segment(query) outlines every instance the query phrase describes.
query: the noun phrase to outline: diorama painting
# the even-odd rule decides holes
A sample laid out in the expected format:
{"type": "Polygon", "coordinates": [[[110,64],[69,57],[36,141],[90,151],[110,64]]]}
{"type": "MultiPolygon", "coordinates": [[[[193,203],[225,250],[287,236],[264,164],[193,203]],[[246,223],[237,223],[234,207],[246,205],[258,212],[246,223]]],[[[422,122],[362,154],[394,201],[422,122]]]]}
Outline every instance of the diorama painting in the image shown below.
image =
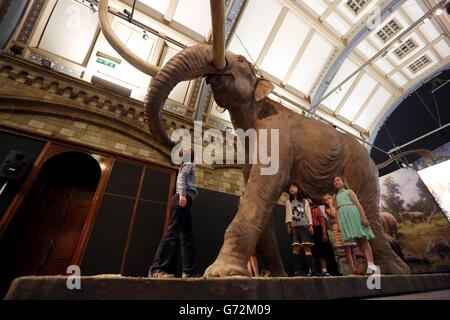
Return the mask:
{"type": "Polygon", "coordinates": [[[418,173],[422,180],[428,188],[445,215],[448,221],[450,222],[450,159],[434,166],[418,171],[418,173]]]}
{"type": "Polygon", "coordinates": [[[403,168],[380,178],[380,192],[381,196],[380,203],[382,211],[381,216],[385,232],[388,233],[391,245],[397,253],[410,267],[413,273],[450,271],[450,227],[446,205],[450,184],[450,142],[433,152],[433,159],[437,164],[429,167],[422,159],[413,164],[413,168],[403,168]],[[421,180],[420,174],[426,179],[421,180]]]}

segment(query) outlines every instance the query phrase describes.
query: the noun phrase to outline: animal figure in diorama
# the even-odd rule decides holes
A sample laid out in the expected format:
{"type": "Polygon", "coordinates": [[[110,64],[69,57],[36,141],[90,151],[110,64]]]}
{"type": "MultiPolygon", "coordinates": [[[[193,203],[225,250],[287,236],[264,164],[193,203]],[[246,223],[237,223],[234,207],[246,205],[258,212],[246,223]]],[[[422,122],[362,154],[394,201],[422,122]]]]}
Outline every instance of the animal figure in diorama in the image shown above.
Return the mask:
{"type": "MultiPolygon", "coordinates": [[[[267,97],[274,88],[270,82],[258,76],[254,66],[242,56],[229,52],[225,53],[226,67],[220,70],[215,65],[217,54],[211,45],[196,45],[182,50],[166,63],[162,69],[146,68],[153,77],[148,94],[145,100],[145,113],[147,122],[153,137],[161,144],[169,148],[176,144],[169,139],[161,118],[161,110],[170,92],[179,82],[206,76],[218,105],[229,110],[234,129],[279,129],[279,171],[273,175],[261,175],[260,170],[266,166],[260,163],[245,165],[243,170],[246,187],[244,195],[240,198],[238,211],[225,233],[223,245],[216,260],[205,272],[205,277],[248,276],[247,261],[256,249],[263,259],[264,268],[270,272],[271,276],[286,276],[279,252],[273,227],[270,221],[273,210],[279,197],[291,182],[297,182],[305,193],[315,200],[319,200],[323,194],[332,192],[332,178],[337,175],[345,176],[349,186],[358,196],[375,235],[375,239],[371,241],[375,262],[384,274],[408,274],[411,270],[392,250],[384,234],[379,219],[379,179],[377,167],[370,157],[366,149],[351,135],[339,132],[331,126],[320,121],[299,115],[267,97]]],[[[136,57],[110,34],[104,34],[115,49],[131,63],[145,72],[136,57]]],[[[99,12],[100,19],[104,11],[107,1],[101,0],[99,12]]],[[[101,30],[108,32],[106,22],[105,18],[101,30]]]]}
{"type": "Polygon", "coordinates": [[[405,259],[398,239],[400,234],[398,230],[398,224],[397,220],[394,215],[388,212],[380,212],[379,216],[381,225],[382,225],[385,236],[394,252],[405,262],[405,259]]]}
{"type": "Polygon", "coordinates": [[[400,215],[404,221],[408,220],[412,223],[425,222],[427,221],[427,217],[425,213],[416,211],[414,212],[400,212],[400,215]]]}
{"type": "Polygon", "coordinates": [[[394,215],[388,212],[380,212],[380,221],[383,227],[385,233],[397,239],[398,237],[398,224],[397,220],[394,215]]]}

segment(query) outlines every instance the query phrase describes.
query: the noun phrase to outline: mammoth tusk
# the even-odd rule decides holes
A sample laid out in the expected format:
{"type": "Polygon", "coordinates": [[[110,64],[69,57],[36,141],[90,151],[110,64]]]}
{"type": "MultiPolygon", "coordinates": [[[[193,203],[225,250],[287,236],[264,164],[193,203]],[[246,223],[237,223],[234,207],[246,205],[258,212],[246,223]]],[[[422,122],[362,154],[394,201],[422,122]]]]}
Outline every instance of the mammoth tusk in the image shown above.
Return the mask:
{"type": "Polygon", "coordinates": [[[102,32],[108,42],[119,55],[128,62],[136,68],[141,71],[153,77],[160,69],[159,67],[149,63],[138,56],[129,49],[121,41],[115,34],[108,20],[108,0],[100,0],[98,13],[102,32]]]}
{"type": "Polygon", "coordinates": [[[212,21],[213,37],[213,63],[215,67],[219,70],[223,70],[226,66],[225,53],[225,25],[224,27],[225,19],[225,11],[224,0],[210,0],[211,16],[212,21]]]}

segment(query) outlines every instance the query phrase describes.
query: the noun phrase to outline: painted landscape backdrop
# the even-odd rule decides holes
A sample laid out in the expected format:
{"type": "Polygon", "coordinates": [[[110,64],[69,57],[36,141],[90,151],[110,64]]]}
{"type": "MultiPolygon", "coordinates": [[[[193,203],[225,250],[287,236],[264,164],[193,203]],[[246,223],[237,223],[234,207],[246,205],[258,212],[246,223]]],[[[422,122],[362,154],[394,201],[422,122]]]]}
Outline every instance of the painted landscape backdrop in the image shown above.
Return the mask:
{"type": "Polygon", "coordinates": [[[390,237],[391,245],[410,267],[413,273],[450,271],[450,226],[448,218],[447,196],[450,191],[450,172],[447,168],[450,163],[450,142],[433,152],[433,158],[436,165],[430,167],[422,158],[413,164],[414,168],[403,168],[380,178],[380,185],[382,216],[385,231],[390,237]],[[420,177],[417,171],[421,174],[428,186],[424,182],[420,177]],[[426,172],[435,171],[432,175],[426,172]],[[428,177],[438,177],[439,181],[434,178],[428,177]]]}

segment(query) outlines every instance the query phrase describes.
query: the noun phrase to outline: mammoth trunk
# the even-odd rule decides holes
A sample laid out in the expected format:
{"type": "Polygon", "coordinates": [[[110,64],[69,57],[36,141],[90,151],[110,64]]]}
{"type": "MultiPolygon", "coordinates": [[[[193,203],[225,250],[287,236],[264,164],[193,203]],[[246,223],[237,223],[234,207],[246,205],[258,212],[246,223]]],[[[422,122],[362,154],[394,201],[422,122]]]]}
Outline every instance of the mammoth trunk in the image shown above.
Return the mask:
{"type": "Polygon", "coordinates": [[[161,144],[168,147],[173,147],[175,144],[168,136],[161,118],[161,111],[166,100],[171,91],[179,82],[196,78],[203,75],[212,74],[217,72],[212,63],[213,56],[212,47],[209,45],[197,45],[185,49],[177,54],[170,60],[166,64],[155,76],[151,82],[150,89],[145,100],[145,117],[150,131],[155,139],[161,144]]]}

